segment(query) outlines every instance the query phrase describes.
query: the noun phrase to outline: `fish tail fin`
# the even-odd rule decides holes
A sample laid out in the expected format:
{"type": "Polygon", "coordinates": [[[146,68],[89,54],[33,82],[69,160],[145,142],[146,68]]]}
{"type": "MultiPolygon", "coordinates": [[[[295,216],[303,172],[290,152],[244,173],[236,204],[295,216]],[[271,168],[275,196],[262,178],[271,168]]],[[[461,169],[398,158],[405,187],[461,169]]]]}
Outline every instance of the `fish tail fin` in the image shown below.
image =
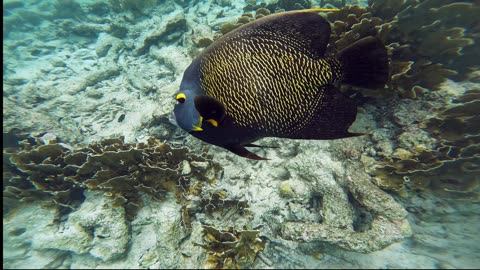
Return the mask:
{"type": "Polygon", "coordinates": [[[343,82],[351,85],[368,88],[383,88],[389,78],[389,71],[388,54],[385,46],[378,38],[372,36],[361,39],[340,51],[337,56],[343,64],[344,68],[343,70],[344,74],[343,82]]]}

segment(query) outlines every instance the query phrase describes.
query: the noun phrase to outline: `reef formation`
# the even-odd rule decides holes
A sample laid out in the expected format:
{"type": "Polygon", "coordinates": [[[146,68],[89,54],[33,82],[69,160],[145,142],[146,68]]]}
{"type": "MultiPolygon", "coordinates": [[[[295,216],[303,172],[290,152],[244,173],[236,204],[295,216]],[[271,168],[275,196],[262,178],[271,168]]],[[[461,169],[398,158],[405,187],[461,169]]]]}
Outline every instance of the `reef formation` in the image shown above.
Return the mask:
{"type": "MultiPolygon", "coordinates": [[[[380,187],[402,193],[408,185],[411,190],[425,189],[451,196],[479,198],[479,170],[478,163],[479,131],[476,125],[478,114],[472,108],[479,102],[478,88],[474,87],[466,89],[451,101],[441,102],[442,97],[432,93],[440,89],[440,85],[450,79],[461,81],[472,75],[478,65],[473,59],[479,59],[480,39],[475,31],[480,23],[475,14],[480,12],[478,4],[467,2],[437,0],[421,1],[386,0],[388,1],[369,1],[369,6],[348,5],[335,12],[325,14],[332,24],[332,32],[330,52],[333,53],[366,36],[378,36],[387,46],[391,60],[391,78],[386,89],[374,91],[364,90],[360,91],[360,95],[376,98],[413,99],[435,99],[439,102],[422,101],[430,106],[433,115],[413,120],[417,123],[406,123],[401,116],[396,119],[400,127],[396,132],[401,135],[396,138],[389,138],[398,145],[393,152],[373,161],[366,157],[365,166],[370,174],[374,175],[377,183],[380,187]],[[455,179],[454,173],[444,174],[452,170],[465,176],[465,180],[455,179]],[[420,140],[406,142],[412,136],[420,140]],[[454,18],[447,14],[458,14],[454,18]],[[452,138],[453,129],[457,134],[452,138]],[[443,175],[440,179],[434,175],[443,175]]],[[[280,3],[277,5],[265,5],[247,6],[246,10],[254,11],[242,15],[235,24],[225,24],[220,30],[223,34],[243,24],[274,12],[283,12],[280,3]]],[[[352,89],[344,86],[344,92],[351,93],[352,89]]],[[[295,9],[303,9],[297,4],[295,9]]]]}
{"type": "Polygon", "coordinates": [[[11,0],[4,3],[4,146],[4,267],[101,268],[196,268],[200,265],[206,268],[339,267],[475,267],[478,263],[478,243],[463,235],[478,235],[479,163],[479,77],[478,73],[479,45],[479,4],[474,1],[426,0],[340,1],[194,1],[56,1],[26,2],[11,0]],[[320,6],[341,9],[323,14],[332,24],[331,53],[365,36],[376,35],[390,48],[392,78],[387,88],[376,91],[343,87],[342,91],[357,98],[361,107],[354,132],[369,132],[368,136],[333,142],[312,142],[265,139],[262,144],[282,147],[256,149],[260,155],[272,158],[268,163],[240,160],[214,147],[207,147],[187,137],[169,123],[168,118],[181,75],[192,59],[215,39],[242,24],[275,12],[320,6]]]}
{"type": "MultiPolygon", "coordinates": [[[[8,212],[14,207],[16,202],[32,202],[44,198],[49,198],[53,206],[58,207],[59,215],[67,214],[83,201],[83,192],[87,189],[97,191],[103,191],[104,195],[112,199],[113,205],[124,208],[128,219],[133,220],[141,204],[141,194],[147,194],[158,200],[162,200],[167,192],[173,192],[180,203],[186,203],[185,198],[199,191],[202,184],[214,181],[220,172],[219,165],[203,157],[192,154],[185,148],[175,148],[166,143],[151,138],[147,143],[125,144],[123,138],[106,140],[91,144],[84,148],[74,150],[62,143],[41,144],[32,145],[26,140],[22,142],[20,149],[8,148],[4,150],[4,212],[8,212]]],[[[42,143],[41,139],[36,142],[42,143]]]]}

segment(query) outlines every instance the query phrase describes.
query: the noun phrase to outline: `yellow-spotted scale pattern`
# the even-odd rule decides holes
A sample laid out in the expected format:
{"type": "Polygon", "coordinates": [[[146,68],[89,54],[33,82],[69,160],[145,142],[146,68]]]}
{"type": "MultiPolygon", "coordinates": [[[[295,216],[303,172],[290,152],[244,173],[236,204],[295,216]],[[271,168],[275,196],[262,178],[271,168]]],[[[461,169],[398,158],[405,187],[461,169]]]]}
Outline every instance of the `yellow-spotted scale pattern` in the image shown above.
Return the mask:
{"type": "Polygon", "coordinates": [[[206,94],[219,100],[225,107],[227,114],[232,116],[236,125],[266,131],[269,135],[286,137],[293,136],[308,125],[315,113],[321,106],[323,87],[335,81],[340,80],[342,75],[340,62],[333,58],[321,59],[306,49],[303,39],[292,39],[291,36],[259,29],[241,31],[232,36],[221,46],[216,47],[201,60],[200,67],[200,83],[206,94]]]}

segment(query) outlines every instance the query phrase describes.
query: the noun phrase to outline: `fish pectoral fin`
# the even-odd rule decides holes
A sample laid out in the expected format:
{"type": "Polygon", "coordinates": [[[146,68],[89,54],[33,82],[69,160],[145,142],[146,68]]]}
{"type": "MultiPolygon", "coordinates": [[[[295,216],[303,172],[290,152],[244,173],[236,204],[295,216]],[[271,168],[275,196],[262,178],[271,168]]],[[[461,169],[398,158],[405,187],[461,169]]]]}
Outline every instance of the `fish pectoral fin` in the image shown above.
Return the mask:
{"type": "Polygon", "coordinates": [[[249,151],[242,145],[232,145],[234,146],[224,147],[228,150],[235,154],[249,159],[256,160],[269,160],[269,159],[261,157],[249,151]]]}
{"type": "Polygon", "coordinates": [[[277,146],[265,146],[253,144],[245,144],[244,147],[250,147],[265,148],[280,148],[277,146]]]}
{"type": "Polygon", "coordinates": [[[219,124],[218,123],[215,119],[207,119],[206,122],[208,122],[212,124],[212,126],[217,127],[218,127],[219,124]]]}
{"type": "Polygon", "coordinates": [[[206,122],[209,122],[212,126],[217,127],[224,120],[226,113],[225,107],[221,102],[214,98],[209,96],[204,95],[202,96],[196,96],[194,101],[196,109],[200,115],[204,118],[206,122]]]}

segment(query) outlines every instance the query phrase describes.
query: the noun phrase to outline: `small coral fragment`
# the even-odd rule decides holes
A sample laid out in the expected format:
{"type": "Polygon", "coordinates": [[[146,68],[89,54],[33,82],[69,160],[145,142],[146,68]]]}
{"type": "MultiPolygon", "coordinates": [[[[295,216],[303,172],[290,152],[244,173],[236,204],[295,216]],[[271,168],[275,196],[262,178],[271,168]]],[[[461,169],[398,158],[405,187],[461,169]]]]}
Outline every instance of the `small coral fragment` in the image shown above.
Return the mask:
{"type": "Polygon", "coordinates": [[[266,238],[262,236],[259,236],[260,230],[256,229],[250,230],[236,230],[232,228],[228,230],[219,230],[211,226],[203,225],[204,233],[204,240],[206,244],[197,244],[208,251],[204,268],[211,269],[230,269],[234,268],[238,269],[251,267],[256,258],[265,248],[266,238]]]}

